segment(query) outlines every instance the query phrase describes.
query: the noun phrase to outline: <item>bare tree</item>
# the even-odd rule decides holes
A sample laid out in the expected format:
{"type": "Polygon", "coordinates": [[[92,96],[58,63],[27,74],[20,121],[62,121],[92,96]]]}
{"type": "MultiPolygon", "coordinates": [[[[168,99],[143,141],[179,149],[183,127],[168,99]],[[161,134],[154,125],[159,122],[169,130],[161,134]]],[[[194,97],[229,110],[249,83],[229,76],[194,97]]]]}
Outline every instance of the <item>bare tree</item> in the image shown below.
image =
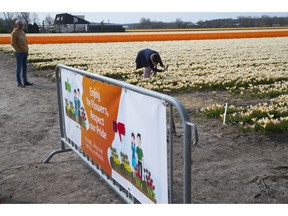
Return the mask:
{"type": "Polygon", "coordinates": [[[10,31],[12,30],[15,24],[16,17],[16,13],[8,12],[3,12],[4,19],[7,27],[10,31]]]}
{"type": "Polygon", "coordinates": [[[179,18],[177,18],[175,22],[176,26],[176,28],[183,28],[184,26],[184,22],[179,18]]]}
{"type": "Polygon", "coordinates": [[[47,16],[46,14],[45,21],[44,19],[45,24],[49,25],[53,25],[54,23],[54,19],[49,13],[47,16]]]}
{"type": "Polygon", "coordinates": [[[23,20],[24,22],[25,29],[28,31],[28,25],[30,22],[31,21],[30,14],[29,12],[21,12],[17,13],[17,18],[23,20]]]}
{"type": "Polygon", "coordinates": [[[37,13],[32,13],[31,16],[31,24],[37,23],[41,22],[40,21],[39,17],[37,13]]]}

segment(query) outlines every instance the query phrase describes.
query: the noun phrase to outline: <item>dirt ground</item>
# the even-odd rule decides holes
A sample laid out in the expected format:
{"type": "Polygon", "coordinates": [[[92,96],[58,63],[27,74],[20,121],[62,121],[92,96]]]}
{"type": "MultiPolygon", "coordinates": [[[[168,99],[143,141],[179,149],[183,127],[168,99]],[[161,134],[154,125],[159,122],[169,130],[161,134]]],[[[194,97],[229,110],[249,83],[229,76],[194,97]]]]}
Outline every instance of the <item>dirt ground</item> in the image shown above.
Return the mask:
{"type": "MultiPolygon", "coordinates": [[[[0,203],[38,203],[42,204],[51,203],[69,203],[120,204],[125,203],[106,183],[73,152],[62,153],[54,156],[49,163],[43,165],[43,160],[53,151],[60,148],[60,141],[56,85],[50,79],[38,75],[46,73],[33,70],[29,67],[28,78],[35,85],[22,88],[16,87],[15,74],[15,59],[7,54],[0,53],[0,95],[1,100],[0,109],[0,203]]],[[[222,121],[215,119],[202,119],[197,113],[200,108],[217,102],[238,105],[257,103],[257,99],[240,100],[225,92],[214,92],[210,91],[200,92],[191,92],[171,94],[180,100],[188,111],[191,121],[197,125],[199,134],[199,144],[192,147],[192,191],[191,198],[193,204],[208,204],[215,203],[219,204],[288,203],[288,133],[266,135],[252,132],[246,133],[240,132],[237,125],[222,125],[222,121]]],[[[182,147],[181,124],[176,121],[176,129],[174,153],[175,157],[174,188],[175,196],[173,202],[181,204],[183,191],[180,185],[182,179],[182,147]]]]}

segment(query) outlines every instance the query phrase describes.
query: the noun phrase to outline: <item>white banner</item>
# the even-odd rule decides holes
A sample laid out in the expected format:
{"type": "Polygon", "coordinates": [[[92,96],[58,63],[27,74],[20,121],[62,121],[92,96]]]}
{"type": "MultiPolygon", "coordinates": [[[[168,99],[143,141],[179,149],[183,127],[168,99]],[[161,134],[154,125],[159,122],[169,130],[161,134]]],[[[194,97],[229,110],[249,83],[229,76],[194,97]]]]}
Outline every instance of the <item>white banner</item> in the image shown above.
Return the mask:
{"type": "Polygon", "coordinates": [[[162,100],[147,96],[99,81],[91,79],[70,71],[62,69],[61,74],[63,107],[64,111],[65,130],[67,137],[82,149],[91,159],[142,203],[168,203],[167,155],[166,124],[166,104],[162,100]]]}

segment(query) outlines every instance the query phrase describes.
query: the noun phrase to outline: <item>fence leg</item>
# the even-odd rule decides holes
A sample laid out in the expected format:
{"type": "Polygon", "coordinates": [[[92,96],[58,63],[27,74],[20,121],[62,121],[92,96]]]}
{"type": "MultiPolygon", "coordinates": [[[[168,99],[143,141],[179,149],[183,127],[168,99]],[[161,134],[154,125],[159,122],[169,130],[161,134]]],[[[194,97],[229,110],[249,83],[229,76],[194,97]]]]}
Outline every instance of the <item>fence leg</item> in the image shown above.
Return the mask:
{"type": "Polygon", "coordinates": [[[169,135],[169,140],[170,158],[170,195],[170,199],[169,203],[173,203],[173,170],[173,137],[173,132],[174,132],[176,136],[176,132],[175,125],[173,115],[173,105],[170,104],[170,109],[169,116],[170,120],[169,135]]]}
{"type": "Polygon", "coordinates": [[[50,160],[55,154],[62,153],[70,151],[72,151],[72,149],[58,149],[60,150],[56,150],[49,154],[49,156],[44,160],[43,164],[46,163],[48,163],[50,160]]]}

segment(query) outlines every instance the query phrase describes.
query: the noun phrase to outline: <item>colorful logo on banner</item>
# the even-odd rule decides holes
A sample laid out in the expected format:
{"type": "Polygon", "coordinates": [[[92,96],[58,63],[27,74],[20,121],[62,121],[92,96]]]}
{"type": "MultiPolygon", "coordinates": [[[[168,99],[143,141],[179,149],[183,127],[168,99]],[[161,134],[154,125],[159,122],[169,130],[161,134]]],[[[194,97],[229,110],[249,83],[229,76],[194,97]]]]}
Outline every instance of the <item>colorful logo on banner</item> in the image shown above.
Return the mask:
{"type": "Polygon", "coordinates": [[[85,77],[67,70],[61,70],[63,104],[65,115],[65,127],[67,137],[82,149],[91,159],[142,203],[168,203],[167,163],[166,134],[166,106],[161,100],[150,97],[112,85],[85,77]]]}

